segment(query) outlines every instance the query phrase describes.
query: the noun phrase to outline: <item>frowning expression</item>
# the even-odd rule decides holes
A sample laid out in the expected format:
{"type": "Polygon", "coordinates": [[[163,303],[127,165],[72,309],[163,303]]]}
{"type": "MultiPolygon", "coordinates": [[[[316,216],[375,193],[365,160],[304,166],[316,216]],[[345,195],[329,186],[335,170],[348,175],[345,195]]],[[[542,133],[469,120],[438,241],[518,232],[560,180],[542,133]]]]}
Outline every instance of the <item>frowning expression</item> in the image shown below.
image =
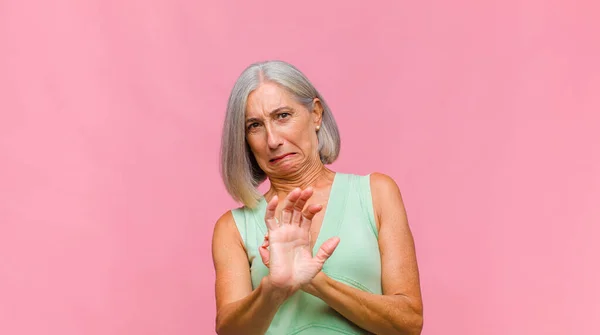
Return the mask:
{"type": "Polygon", "coordinates": [[[277,84],[269,82],[264,82],[248,96],[246,108],[246,121],[245,125],[247,142],[259,166],[267,175],[276,176],[284,176],[297,171],[306,164],[319,159],[318,148],[318,141],[315,128],[321,123],[322,108],[318,99],[313,100],[314,107],[310,110],[301,104],[286,90],[277,84]]]}

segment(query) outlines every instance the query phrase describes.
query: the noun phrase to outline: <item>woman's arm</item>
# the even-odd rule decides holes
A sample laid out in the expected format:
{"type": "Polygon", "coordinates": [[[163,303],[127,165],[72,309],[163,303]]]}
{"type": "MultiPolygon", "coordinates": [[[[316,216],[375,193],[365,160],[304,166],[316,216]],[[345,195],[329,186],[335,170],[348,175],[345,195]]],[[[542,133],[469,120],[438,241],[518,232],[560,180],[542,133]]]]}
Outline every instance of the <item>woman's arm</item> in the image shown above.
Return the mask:
{"type": "Polygon", "coordinates": [[[374,173],[371,177],[371,187],[377,224],[379,228],[379,243],[382,266],[382,281],[383,295],[371,294],[334,280],[328,277],[322,272],[315,277],[310,284],[303,288],[307,292],[318,297],[342,315],[357,325],[375,334],[421,334],[423,322],[423,311],[417,262],[413,238],[408,223],[400,191],[394,180],[384,174],[374,173]]]}
{"type": "Polygon", "coordinates": [[[217,222],[214,229],[212,245],[212,252],[216,275],[215,287],[217,308],[216,327],[216,332],[221,335],[232,334],[264,334],[269,326],[280,305],[286,300],[288,295],[270,284],[267,277],[263,278],[260,285],[252,291],[248,259],[238,230],[236,226],[231,212],[227,212],[217,222]]]}

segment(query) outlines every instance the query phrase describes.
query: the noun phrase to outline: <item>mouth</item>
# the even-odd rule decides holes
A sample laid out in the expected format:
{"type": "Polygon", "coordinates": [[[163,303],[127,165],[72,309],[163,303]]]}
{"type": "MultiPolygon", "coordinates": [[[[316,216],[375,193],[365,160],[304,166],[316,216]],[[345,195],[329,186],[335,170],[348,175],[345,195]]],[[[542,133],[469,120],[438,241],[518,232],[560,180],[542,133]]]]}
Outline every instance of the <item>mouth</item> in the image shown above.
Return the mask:
{"type": "Polygon", "coordinates": [[[279,156],[278,156],[268,161],[271,163],[275,163],[282,160],[283,159],[290,156],[294,155],[294,153],[290,153],[286,154],[283,155],[279,156]]]}

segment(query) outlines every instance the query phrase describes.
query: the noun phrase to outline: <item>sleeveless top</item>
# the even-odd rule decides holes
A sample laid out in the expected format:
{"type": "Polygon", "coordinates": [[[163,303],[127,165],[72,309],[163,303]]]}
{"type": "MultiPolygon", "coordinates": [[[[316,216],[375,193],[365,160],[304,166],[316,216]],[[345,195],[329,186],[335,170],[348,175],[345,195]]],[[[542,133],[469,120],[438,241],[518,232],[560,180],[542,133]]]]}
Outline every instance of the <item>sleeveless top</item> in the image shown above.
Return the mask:
{"type": "MultiPolygon", "coordinates": [[[[361,290],[376,294],[382,294],[381,281],[381,261],[370,186],[370,176],[336,173],[334,178],[320,231],[313,249],[314,256],[323,242],[337,235],[341,241],[332,255],[323,265],[323,272],[332,279],[361,290]]],[[[266,334],[284,335],[371,334],[365,330],[357,326],[330,307],[320,299],[303,291],[299,290],[282,304],[274,317],[266,334]]],[[[254,209],[243,207],[232,210],[233,217],[243,240],[250,265],[252,288],[255,289],[269,270],[262,262],[258,249],[263,242],[267,229],[264,219],[267,203],[263,196],[254,209]]]]}

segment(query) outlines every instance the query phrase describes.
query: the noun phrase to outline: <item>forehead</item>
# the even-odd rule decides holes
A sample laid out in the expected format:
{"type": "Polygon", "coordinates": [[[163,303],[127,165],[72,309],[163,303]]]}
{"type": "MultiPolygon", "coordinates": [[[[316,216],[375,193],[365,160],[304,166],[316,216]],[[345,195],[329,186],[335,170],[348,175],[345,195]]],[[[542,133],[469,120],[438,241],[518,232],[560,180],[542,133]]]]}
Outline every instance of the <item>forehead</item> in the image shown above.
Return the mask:
{"type": "Polygon", "coordinates": [[[267,114],[276,109],[285,106],[293,106],[297,105],[291,94],[285,89],[274,83],[267,82],[262,84],[248,96],[246,107],[246,115],[248,116],[260,114],[267,114]]]}

